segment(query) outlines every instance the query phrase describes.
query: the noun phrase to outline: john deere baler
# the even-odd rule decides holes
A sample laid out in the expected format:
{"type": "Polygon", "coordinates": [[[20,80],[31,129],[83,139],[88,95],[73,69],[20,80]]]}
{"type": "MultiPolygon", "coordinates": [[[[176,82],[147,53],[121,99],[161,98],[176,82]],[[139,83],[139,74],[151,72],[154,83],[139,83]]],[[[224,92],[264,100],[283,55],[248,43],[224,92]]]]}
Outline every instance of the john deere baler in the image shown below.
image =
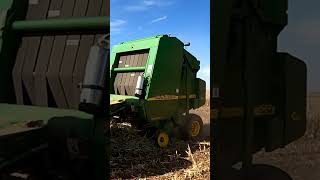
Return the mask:
{"type": "Polygon", "coordinates": [[[176,132],[179,134],[186,132],[196,137],[200,132],[202,127],[202,122],[200,117],[189,113],[189,109],[195,109],[201,107],[205,102],[205,82],[197,77],[197,73],[200,68],[200,62],[184,48],[185,45],[177,38],[166,35],[160,35],[153,37],[121,43],[113,47],[110,62],[110,96],[111,114],[113,118],[126,119],[130,119],[133,124],[142,129],[152,127],[158,130],[157,137],[163,141],[158,141],[159,146],[166,146],[168,141],[168,137],[176,132]],[[175,130],[180,127],[180,131],[175,130]]]}

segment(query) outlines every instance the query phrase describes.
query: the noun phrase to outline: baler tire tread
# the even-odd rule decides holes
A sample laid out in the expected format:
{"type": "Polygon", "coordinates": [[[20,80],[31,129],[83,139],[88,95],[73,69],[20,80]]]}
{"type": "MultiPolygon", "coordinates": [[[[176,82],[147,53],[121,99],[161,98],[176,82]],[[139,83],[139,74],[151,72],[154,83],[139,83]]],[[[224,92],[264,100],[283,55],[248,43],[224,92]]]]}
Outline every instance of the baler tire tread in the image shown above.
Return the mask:
{"type": "Polygon", "coordinates": [[[182,127],[181,134],[182,132],[182,137],[185,138],[190,139],[195,138],[202,134],[203,128],[203,123],[202,119],[199,115],[195,114],[192,114],[192,113],[187,116],[186,117],[185,122],[182,127]],[[193,122],[196,121],[199,123],[200,127],[199,133],[195,136],[193,137],[190,131],[191,126],[192,122],[193,122]]]}

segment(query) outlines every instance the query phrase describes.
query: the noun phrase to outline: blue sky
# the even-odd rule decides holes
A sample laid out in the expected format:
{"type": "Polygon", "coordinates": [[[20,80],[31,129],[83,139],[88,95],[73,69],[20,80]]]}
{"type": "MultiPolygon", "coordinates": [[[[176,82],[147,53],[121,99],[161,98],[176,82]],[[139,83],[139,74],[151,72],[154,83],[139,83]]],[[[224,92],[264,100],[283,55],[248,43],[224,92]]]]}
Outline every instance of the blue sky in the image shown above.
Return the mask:
{"type": "Polygon", "coordinates": [[[200,69],[198,76],[207,82],[207,87],[209,87],[210,79],[210,0],[193,1],[177,0],[111,0],[111,46],[126,41],[162,34],[170,34],[184,42],[190,42],[191,46],[185,48],[200,60],[200,69]]]}
{"type": "Polygon", "coordinates": [[[279,37],[278,46],[279,44],[279,51],[288,52],[293,55],[304,61],[307,65],[308,71],[308,91],[315,91],[320,92],[320,52],[319,54],[320,46],[320,13],[319,9],[320,5],[320,1],[318,0],[300,1],[302,0],[289,0],[289,5],[288,12],[289,20],[288,25],[282,32],[279,37]]]}

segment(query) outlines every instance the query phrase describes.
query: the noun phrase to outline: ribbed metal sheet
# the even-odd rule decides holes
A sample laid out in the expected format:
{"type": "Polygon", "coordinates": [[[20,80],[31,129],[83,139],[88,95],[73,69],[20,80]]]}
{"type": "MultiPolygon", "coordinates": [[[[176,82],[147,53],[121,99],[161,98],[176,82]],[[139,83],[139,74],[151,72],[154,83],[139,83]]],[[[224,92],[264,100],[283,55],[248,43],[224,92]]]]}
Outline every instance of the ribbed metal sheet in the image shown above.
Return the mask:
{"type": "MultiPolygon", "coordinates": [[[[121,95],[128,95],[133,96],[134,94],[135,89],[138,77],[138,76],[142,74],[144,72],[126,72],[124,73],[117,73],[116,78],[115,76],[114,89],[115,93],[121,95]]],[[[133,67],[138,67],[145,66],[148,56],[148,51],[135,51],[137,52],[132,52],[119,55],[118,68],[133,67]]]]}
{"type": "MultiPolygon", "coordinates": [[[[78,53],[77,55],[72,78],[72,96],[73,98],[71,104],[70,102],[70,107],[73,108],[77,108],[80,101],[80,93],[79,84],[82,83],[84,77],[87,61],[89,54],[90,48],[95,42],[94,43],[95,37],[95,35],[82,35],[81,38],[78,53]]],[[[101,15],[102,0],[91,0],[88,6],[86,16],[96,16],[101,15]]],[[[103,9],[105,8],[107,7],[103,7],[103,9]]]]}
{"type": "MultiPolygon", "coordinates": [[[[49,89],[51,92],[54,100],[58,108],[68,108],[66,100],[60,81],[59,77],[60,69],[62,63],[62,59],[64,54],[65,45],[67,37],[66,35],[58,35],[60,36],[55,36],[52,49],[47,72],[47,79],[49,87],[49,89]]],[[[61,9],[61,14],[60,18],[71,17],[73,13],[73,11],[75,0],[70,0],[66,1],[63,1],[63,3],[61,9]]]]}
{"type": "MultiPolygon", "coordinates": [[[[79,35],[69,35],[66,42],[64,54],[60,71],[60,79],[61,85],[65,94],[66,99],[68,107],[72,107],[73,98],[72,83],[73,74],[74,66],[76,61],[78,50],[80,44],[81,36],[79,35]]],[[[88,0],[79,0],[77,1],[76,1],[74,9],[73,16],[77,17],[80,16],[85,16],[86,12],[86,9],[88,5],[88,0]]]]}
{"type": "MultiPolygon", "coordinates": [[[[63,108],[70,108],[77,109],[80,98],[80,90],[78,86],[83,80],[85,69],[90,48],[102,35],[93,34],[91,35],[67,35],[24,37],[18,54],[13,72],[13,77],[17,102],[19,104],[29,104],[41,106],[47,106],[63,108]]],[[[110,12],[109,7],[109,0],[40,0],[37,2],[30,0],[29,9],[27,15],[27,20],[35,19],[54,18],[59,18],[89,16],[108,16],[110,12]]]]}
{"type": "MultiPolygon", "coordinates": [[[[35,63],[41,39],[41,37],[24,37],[21,46],[18,51],[15,65],[12,73],[13,77],[13,81],[16,95],[17,104],[31,103],[35,101],[32,84],[33,82],[33,70],[35,63]],[[23,93],[25,89],[26,93],[23,93]],[[30,101],[32,102],[25,102],[30,101]]],[[[45,19],[49,6],[49,0],[34,1],[30,0],[29,3],[28,11],[26,19],[29,20],[41,19],[45,19]]]]}
{"type": "MultiPolygon", "coordinates": [[[[48,106],[48,92],[46,75],[48,68],[51,53],[55,37],[53,36],[46,36],[42,38],[42,39],[40,48],[34,73],[35,99],[35,105],[44,106],[48,106]]],[[[63,2],[63,0],[52,0],[50,6],[48,13],[48,19],[53,18],[59,18],[61,15],[61,9],[63,2]]]]}

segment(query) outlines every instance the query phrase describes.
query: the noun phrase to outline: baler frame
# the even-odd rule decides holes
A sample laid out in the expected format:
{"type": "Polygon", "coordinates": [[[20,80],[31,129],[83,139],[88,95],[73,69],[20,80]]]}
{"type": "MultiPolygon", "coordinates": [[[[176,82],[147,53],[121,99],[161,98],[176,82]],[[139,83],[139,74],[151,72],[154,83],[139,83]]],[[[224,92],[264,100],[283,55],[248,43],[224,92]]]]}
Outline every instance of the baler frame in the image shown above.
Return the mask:
{"type": "MultiPolygon", "coordinates": [[[[110,87],[111,109],[116,106],[127,106],[127,109],[134,109],[135,117],[131,117],[131,123],[140,129],[154,129],[153,133],[157,136],[163,136],[167,143],[169,136],[181,136],[181,132],[188,121],[197,121],[197,125],[201,128],[203,123],[189,113],[189,109],[201,107],[205,102],[205,82],[195,76],[200,67],[200,63],[197,59],[184,49],[184,44],[176,38],[165,35],[157,35],[157,36],[121,43],[113,47],[111,56],[110,67],[110,87]],[[135,96],[134,87],[138,88],[138,78],[143,74],[144,83],[142,95],[135,96]]],[[[201,133],[199,129],[196,136],[201,133]]],[[[115,113],[111,111],[112,116],[115,113]]]]}

